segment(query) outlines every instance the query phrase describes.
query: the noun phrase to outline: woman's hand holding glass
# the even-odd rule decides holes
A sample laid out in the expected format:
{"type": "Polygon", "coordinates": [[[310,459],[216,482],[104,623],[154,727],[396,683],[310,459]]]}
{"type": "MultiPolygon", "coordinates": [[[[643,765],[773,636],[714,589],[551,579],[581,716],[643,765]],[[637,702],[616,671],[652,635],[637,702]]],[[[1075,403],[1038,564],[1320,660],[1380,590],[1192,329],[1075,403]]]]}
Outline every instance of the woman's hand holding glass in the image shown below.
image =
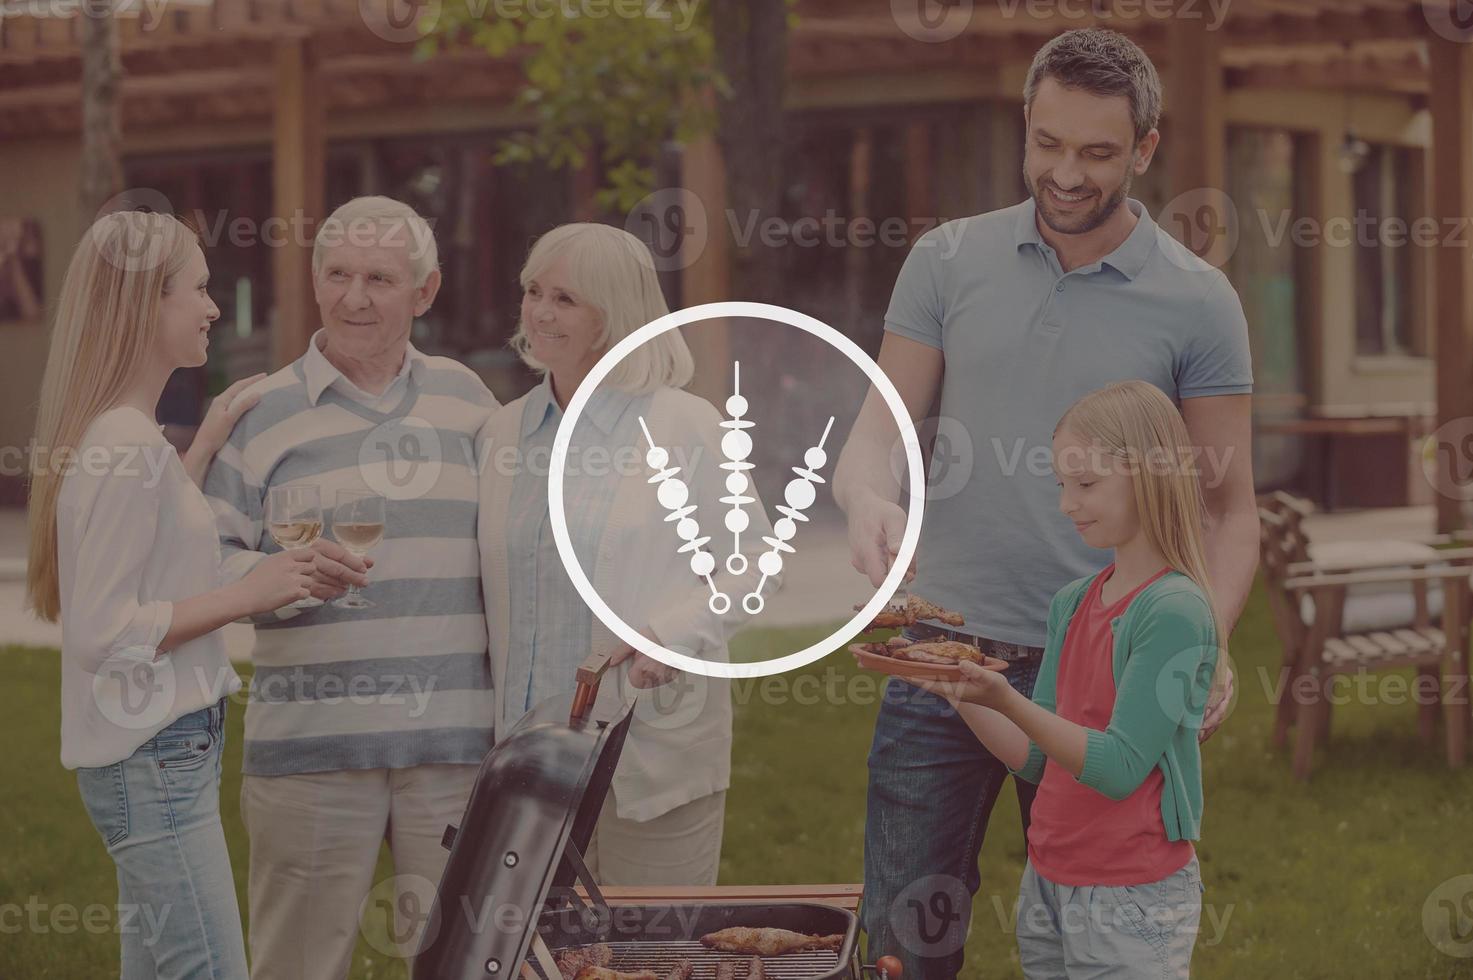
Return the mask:
{"type": "Polygon", "coordinates": [[[303,598],[308,594],[311,583],[312,555],[308,549],[298,549],[272,554],[259,561],[234,587],[240,598],[242,610],[247,615],[269,612],[303,598]]]}

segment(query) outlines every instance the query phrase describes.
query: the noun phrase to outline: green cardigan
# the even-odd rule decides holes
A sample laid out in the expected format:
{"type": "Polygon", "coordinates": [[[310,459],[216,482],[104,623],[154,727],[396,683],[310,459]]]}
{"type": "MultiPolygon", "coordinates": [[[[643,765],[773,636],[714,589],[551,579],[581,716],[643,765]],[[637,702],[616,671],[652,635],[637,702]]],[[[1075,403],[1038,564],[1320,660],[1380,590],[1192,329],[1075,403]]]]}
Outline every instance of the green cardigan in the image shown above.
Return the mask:
{"type": "MultiPolygon", "coordinates": [[[[1199,839],[1203,797],[1198,735],[1218,656],[1210,605],[1201,589],[1187,576],[1172,570],[1143,589],[1113,622],[1113,674],[1118,694],[1107,731],[1089,730],[1085,762],[1078,781],[1115,800],[1124,800],[1158,767],[1164,774],[1161,812],[1168,840],[1199,839]]],[[[1095,575],[1075,580],[1055,594],[1049,608],[1047,641],[1031,700],[1053,713],[1057,711],[1057,672],[1066,629],[1095,575]]],[[[1045,756],[1037,744],[1030,742],[1028,759],[1014,774],[1036,784],[1043,777],[1045,756]]]]}

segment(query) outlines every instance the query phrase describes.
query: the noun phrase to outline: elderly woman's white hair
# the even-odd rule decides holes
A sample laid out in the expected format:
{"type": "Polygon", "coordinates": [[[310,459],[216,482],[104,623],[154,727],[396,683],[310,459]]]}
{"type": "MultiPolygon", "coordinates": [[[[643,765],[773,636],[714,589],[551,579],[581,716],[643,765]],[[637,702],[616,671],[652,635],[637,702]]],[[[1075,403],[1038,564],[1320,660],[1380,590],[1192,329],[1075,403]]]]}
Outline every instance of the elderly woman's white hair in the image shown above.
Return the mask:
{"type": "MultiPolygon", "coordinates": [[[[633,235],[617,227],[596,223],[570,223],[554,228],[535,241],[519,277],[524,288],[554,262],[563,258],[572,291],[600,313],[603,326],[597,349],[603,352],[642,326],[669,313],[647,245],[633,235]]],[[[639,346],[619,363],[605,381],[611,387],[642,394],[663,386],[684,388],[694,376],[694,360],[679,329],[672,329],[639,346]]],[[[530,354],[525,324],[520,322],[510,344],[528,366],[545,374],[547,367],[530,354]]]]}
{"type": "Polygon", "coordinates": [[[438,269],[438,251],[433,231],[428,222],[409,205],[391,198],[380,196],[361,196],[348,201],[333,212],[320,226],[314,241],[312,264],[314,277],[320,273],[327,248],[340,244],[365,245],[405,245],[409,255],[415,287],[423,286],[430,274],[438,269]]]}

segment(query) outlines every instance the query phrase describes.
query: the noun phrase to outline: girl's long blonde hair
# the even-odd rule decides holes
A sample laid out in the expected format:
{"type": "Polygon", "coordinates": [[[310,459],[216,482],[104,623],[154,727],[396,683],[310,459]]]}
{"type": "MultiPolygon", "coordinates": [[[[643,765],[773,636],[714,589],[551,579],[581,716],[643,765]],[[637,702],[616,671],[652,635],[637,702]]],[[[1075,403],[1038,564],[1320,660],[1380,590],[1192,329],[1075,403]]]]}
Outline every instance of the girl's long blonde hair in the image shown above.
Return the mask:
{"type": "Polygon", "coordinates": [[[89,425],[106,410],[113,407],[146,364],[155,344],[161,296],[169,279],[186,264],[198,237],[178,219],[162,214],[120,210],[100,217],[80,239],[62,283],[41,390],[29,489],[29,550],[27,576],[28,605],[40,618],[54,623],[60,616],[56,528],[57,502],[65,469],[89,425]]]}
{"type": "Polygon", "coordinates": [[[1207,571],[1204,544],[1207,511],[1197,472],[1197,460],[1184,420],[1171,399],[1157,387],[1141,380],[1115,383],[1081,396],[1064,414],[1055,428],[1055,435],[1066,430],[1129,467],[1141,530],[1171,568],[1191,579],[1208,599],[1218,653],[1213,689],[1222,689],[1228,670],[1225,654],[1225,642],[1207,571]]]}

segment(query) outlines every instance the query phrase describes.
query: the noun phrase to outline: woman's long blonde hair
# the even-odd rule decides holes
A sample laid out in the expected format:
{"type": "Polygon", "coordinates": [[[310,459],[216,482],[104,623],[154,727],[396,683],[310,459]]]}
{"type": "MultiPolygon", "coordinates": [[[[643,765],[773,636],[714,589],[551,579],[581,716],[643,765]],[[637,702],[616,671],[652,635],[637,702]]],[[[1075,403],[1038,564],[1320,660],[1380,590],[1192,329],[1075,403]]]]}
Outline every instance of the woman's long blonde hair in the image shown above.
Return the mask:
{"type": "MultiPolygon", "coordinates": [[[[574,292],[600,312],[604,328],[598,347],[605,351],[636,330],[669,312],[648,247],[637,237],[620,228],[597,223],[569,223],[551,229],[534,243],[519,277],[523,288],[560,257],[566,260],[574,292]]],[[[694,359],[679,329],[672,329],[639,346],[615,367],[604,383],[610,387],[642,394],[663,386],[684,388],[694,376],[694,359]]],[[[530,354],[525,325],[519,321],[510,345],[530,368],[545,373],[548,368],[530,354]]]]}
{"type": "Polygon", "coordinates": [[[28,605],[41,618],[55,623],[60,617],[56,528],[57,502],[66,465],[92,421],[115,404],[144,367],[155,345],[161,297],[169,279],[185,265],[198,240],[193,231],[171,215],[121,210],[99,218],[80,239],[62,283],[42,386],[31,468],[28,523],[30,537],[27,576],[28,605]]]}
{"type": "Polygon", "coordinates": [[[1068,431],[1129,467],[1141,530],[1171,568],[1191,579],[1208,599],[1218,654],[1213,686],[1219,690],[1227,677],[1225,642],[1207,571],[1204,544],[1207,511],[1197,471],[1197,457],[1183,418],[1169,397],[1157,387],[1141,380],[1115,383],[1081,396],[1063,415],[1054,432],[1068,431]]]}

